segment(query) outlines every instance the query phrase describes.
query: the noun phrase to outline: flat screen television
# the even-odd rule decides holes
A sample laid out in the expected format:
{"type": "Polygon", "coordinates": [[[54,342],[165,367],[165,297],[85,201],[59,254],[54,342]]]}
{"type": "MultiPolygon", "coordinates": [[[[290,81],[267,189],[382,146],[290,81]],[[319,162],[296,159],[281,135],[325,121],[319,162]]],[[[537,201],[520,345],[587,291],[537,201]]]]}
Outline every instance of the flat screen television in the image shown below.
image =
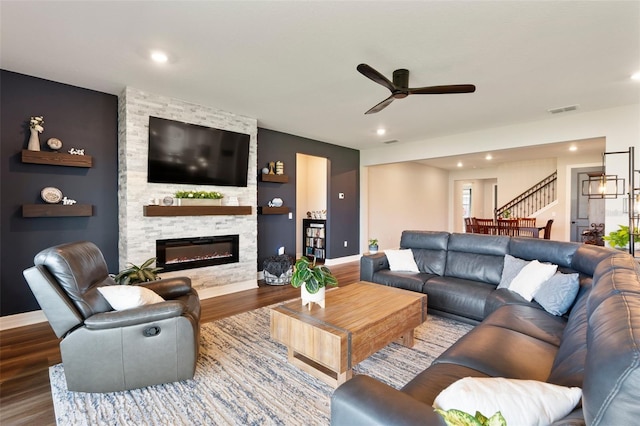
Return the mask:
{"type": "Polygon", "coordinates": [[[150,116],[149,121],[148,182],[247,187],[250,136],[246,134],[150,116]]]}

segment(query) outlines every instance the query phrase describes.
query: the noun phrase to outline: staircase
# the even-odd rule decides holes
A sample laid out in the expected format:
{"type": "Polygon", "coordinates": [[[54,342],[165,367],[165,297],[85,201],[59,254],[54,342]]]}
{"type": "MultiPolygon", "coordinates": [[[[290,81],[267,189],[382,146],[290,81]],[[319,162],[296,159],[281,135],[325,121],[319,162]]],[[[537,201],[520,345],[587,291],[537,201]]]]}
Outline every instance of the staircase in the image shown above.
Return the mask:
{"type": "Polygon", "coordinates": [[[529,217],[546,206],[557,200],[557,171],[556,171],[504,205],[496,209],[494,213],[496,218],[503,217],[505,213],[508,209],[511,217],[529,217]]]}

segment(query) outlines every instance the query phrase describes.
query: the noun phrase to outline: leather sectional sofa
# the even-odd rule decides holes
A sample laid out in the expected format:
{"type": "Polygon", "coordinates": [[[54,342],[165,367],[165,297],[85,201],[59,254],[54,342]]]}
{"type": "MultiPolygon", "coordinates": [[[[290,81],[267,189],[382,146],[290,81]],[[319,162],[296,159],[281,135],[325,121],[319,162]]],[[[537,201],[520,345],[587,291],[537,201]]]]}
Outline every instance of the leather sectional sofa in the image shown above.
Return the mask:
{"type": "Polygon", "coordinates": [[[640,415],[640,264],[628,254],[598,246],[526,238],[420,231],[404,231],[401,238],[401,248],[411,248],[419,272],[391,272],[384,252],[362,257],[360,279],[426,293],[430,312],[478,324],[399,391],[366,375],[359,375],[339,387],[332,396],[331,418],[333,425],[445,425],[444,420],[431,407],[439,393],[457,380],[467,377],[497,377],[532,380],[582,388],[582,401],[573,411],[553,425],[612,425],[635,424],[640,415]],[[580,289],[569,311],[563,316],[552,315],[534,301],[530,302],[508,289],[495,289],[500,282],[506,254],[517,258],[557,264],[559,272],[579,274],[580,289]]]}

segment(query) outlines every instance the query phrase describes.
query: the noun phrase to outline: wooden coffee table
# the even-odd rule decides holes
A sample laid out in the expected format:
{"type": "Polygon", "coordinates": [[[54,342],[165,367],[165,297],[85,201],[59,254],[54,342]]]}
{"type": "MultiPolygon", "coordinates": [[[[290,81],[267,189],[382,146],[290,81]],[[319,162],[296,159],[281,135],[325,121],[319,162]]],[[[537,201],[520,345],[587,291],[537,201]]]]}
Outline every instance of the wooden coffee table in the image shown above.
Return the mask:
{"type": "Polygon", "coordinates": [[[340,288],[327,290],[324,309],[314,303],[311,310],[302,306],[300,299],[270,309],[270,337],[288,347],[288,360],[299,368],[333,386],[337,387],[352,377],[352,367],[395,340],[408,347],[413,346],[413,338],[414,328],[425,322],[427,315],[427,295],[368,282],[359,282],[340,288]]]}

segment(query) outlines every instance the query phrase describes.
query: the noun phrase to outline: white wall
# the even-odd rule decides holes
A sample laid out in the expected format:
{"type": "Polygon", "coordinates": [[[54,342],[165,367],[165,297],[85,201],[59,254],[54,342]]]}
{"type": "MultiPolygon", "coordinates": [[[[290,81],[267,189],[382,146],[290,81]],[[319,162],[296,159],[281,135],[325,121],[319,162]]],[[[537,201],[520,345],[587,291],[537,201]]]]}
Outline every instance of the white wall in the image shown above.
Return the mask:
{"type": "Polygon", "coordinates": [[[369,187],[367,197],[369,204],[367,214],[368,232],[365,236],[362,247],[366,247],[369,238],[378,238],[380,250],[398,248],[402,231],[411,229],[416,230],[447,230],[448,171],[415,163],[399,163],[369,167],[366,171],[369,187]]]}
{"type": "MultiPolygon", "coordinates": [[[[606,151],[627,150],[629,146],[638,146],[640,139],[640,103],[628,106],[595,111],[569,113],[551,117],[542,121],[530,122],[431,139],[410,143],[398,144],[360,151],[361,167],[448,156],[467,153],[479,152],[599,137],[606,137],[606,151]]],[[[619,223],[626,223],[626,218],[622,211],[622,199],[607,200],[605,225],[607,229],[616,229],[619,223]]],[[[607,172],[627,176],[628,172],[628,156],[617,155],[607,157],[607,172]]],[[[447,213],[449,216],[448,229],[453,230],[453,199],[449,196],[447,213]]],[[[368,193],[371,182],[361,179],[361,193],[368,193]]],[[[361,210],[365,212],[371,208],[367,199],[363,197],[361,201],[361,210]]],[[[361,239],[365,241],[371,230],[363,228],[361,232],[361,239]]],[[[640,149],[636,149],[636,165],[640,164],[640,149]]],[[[563,231],[563,238],[569,240],[568,229],[563,231]]],[[[453,182],[449,182],[449,192],[453,192],[453,182]]],[[[492,177],[478,175],[473,178],[492,177]]],[[[393,215],[386,219],[393,220],[393,215]]],[[[568,193],[564,191],[563,198],[568,193]]]]}
{"type": "Polygon", "coordinates": [[[302,220],[307,217],[307,212],[327,210],[327,202],[328,162],[327,158],[296,153],[296,253],[297,257],[302,256],[302,220]]]}

